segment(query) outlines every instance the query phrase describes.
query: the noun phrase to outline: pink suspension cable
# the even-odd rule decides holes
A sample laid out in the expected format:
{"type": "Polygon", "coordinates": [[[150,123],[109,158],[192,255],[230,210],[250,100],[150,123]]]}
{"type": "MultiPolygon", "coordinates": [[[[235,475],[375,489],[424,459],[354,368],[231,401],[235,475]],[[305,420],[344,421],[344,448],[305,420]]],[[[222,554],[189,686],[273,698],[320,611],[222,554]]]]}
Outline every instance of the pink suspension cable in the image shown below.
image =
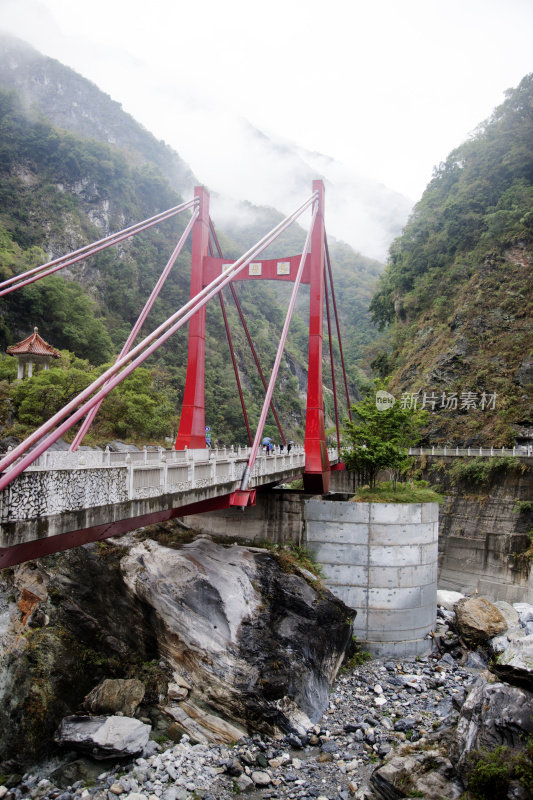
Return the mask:
{"type": "MultiPolygon", "coordinates": [[[[182,249],[195,221],[199,215],[198,205],[194,211],[190,220],[169,259],[149,298],[131,331],[117,359],[117,361],[128,353],[158,295],[182,249]]],[[[71,452],[76,451],[90,427],[101,405],[101,402],[93,407],[83,422],[70,447],[71,452]]]]}
{"type": "Polygon", "coordinates": [[[176,215],[196,204],[196,199],[194,199],[127,228],[54,260],[12,277],[0,283],[0,296],[3,296],[86,258],[103,250],[176,215]],[[13,285],[17,281],[21,281],[13,285]]]}
{"type": "Polygon", "coordinates": [[[303,213],[315,201],[316,191],[294,212],[283,220],[252,248],[244,254],[228,269],[215,278],[212,282],[136,346],[125,356],[117,362],[25,440],[4,457],[0,462],[0,472],[4,471],[32,446],[36,445],[32,451],[23,457],[9,472],[0,477],[0,491],[12,481],[54,442],[80,419],[98,402],[160,346],[241,271],[303,213]],[[80,403],[84,403],[69,419],[65,419],[80,403]],[[65,420],[55,431],[49,433],[61,420],[65,420]],[[94,396],[87,400],[96,389],[100,390],[94,396]],[[100,388],[107,383],[106,388],[100,388]]]}
{"type": "Polygon", "coordinates": [[[242,478],[240,490],[246,491],[257,456],[259,445],[261,439],[268,410],[271,400],[290,324],[302,275],[314,225],[318,212],[318,203],[315,201],[314,205],[311,223],[306,239],[287,312],[286,317],[268,387],[250,456],[242,478]]]}
{"type": "MultiPolygon", "coordinates": [[[[220,305],[226,332],[238,391],[248,436],[249,444],[252,445],[252,438],[246,406],[236,359],[229,324],[222,292],[219,292],[219,297],[220,305]]],[[[211,219],[209,217],[209,230],[220,257],[222,257],[222,251],[211,219]]],[[[213,250],[211,241],[209,241],[209,255],[213,256],[213,250]]],[[[231,283],[229,287],[233,288],[231,283]]]]}
{"type": "Polygon", "coordinates": [[[336,302],[335,295],[329,250],[326,236],[325,238],[325,251],[331,289],[332,299],[334,311],[341,362],[343,376],[347,402],[349,420],[352,421],[352,416],[350,399],[346,373],[340,328],[336,302]]]}
{"type": "Polygon", "coordinates": [[[235,376],[246,427],[250,446],[252,443],[252,438],[247,411],[246,408],[237,364],[230,331],[225,305],[223,298],[222,291],[218,294],[229,346],[235,376]]]}

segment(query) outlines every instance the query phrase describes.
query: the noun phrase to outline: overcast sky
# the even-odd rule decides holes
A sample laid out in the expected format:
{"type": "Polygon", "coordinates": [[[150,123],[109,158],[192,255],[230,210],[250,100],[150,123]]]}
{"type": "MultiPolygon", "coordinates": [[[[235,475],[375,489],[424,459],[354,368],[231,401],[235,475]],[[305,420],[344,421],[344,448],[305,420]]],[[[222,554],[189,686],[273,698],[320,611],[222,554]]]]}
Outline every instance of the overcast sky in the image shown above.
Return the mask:
{"type": "Polygon", "coordinates": [[[231,193],[232,181],[240,180],[238,165],[241,145],[238,116],[279,139],[330,155],[355,170],[417,201],[430,178],[433,168],[503,101],[505,89],[516,86],[524,75],[533,70],[533,0],[238,0],[18,0],[0,0],[0,26],[91,79],[159,138],[168,142],[186,159],[199,179],[213,188],[231,193]]]}

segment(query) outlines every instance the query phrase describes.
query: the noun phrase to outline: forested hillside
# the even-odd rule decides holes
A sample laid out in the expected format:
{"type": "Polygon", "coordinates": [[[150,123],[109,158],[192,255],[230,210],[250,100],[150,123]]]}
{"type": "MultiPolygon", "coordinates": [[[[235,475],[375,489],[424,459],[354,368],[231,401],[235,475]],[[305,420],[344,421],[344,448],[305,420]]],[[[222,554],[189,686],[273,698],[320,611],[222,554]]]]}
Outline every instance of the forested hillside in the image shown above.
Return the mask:
{"type": "MultiPolygon", "coordinates": [[[[172,206],[191,195],[192,173],[174,152],[155,139],[94,86],[60,64],[37,54],[12,68],[9,47],[0,62],[0,84],[20,84],[23,96],[12,88],[0,91],[0,274],[4,278],[62,254],[172,206]]],[[[5,358],[1,365],[1,435],[21,436],[64,404],[118,353],[187,221],[182,215],[58,274],[0,299],[0,348],[26,337],[36,325],[49,344],[66,351],[58,367],[18,386],[8,382],[15,376],[15,359],[5,358]]],[[[182,330],[151,358],[145,371],[125,382],[102,407],[90,444],[114,438],[161,440],[175,433],[184,383],[186,360],[186,334],[182,330]]],[[[352,389],[366,379],[358,364],[362,350],[375,336],[366,308],[381,264],[358,255],[342,243],[330,243],[352,389]]],[[[218,441],[247,441],[218,302],[208,307],[206,419],[218,441]]],[[[297,318],[292,323],[290,339],[275,399],[288,436],[302,437],[307,353],[307,306],[304,288],[297,318]]],[[[237,287],[259,353],[267,373],[273,361],[287,300],[286,287],[258,283],[237,287]]],[[[189,297],[190,250],[185,248],[148,320],[145,331],[154,329],[189,297]]],[[[250,207],[243,226],[220,232],[226,257],[238,255],[281,219],[277,211],[250,207]]],[[[258,417],[262,388],[233,308],[228,309],[252,424],[258,417]]],[[[284,255],[300,251],[306,235],[298,227],[277,248],[284,255]]],[[[326,409],[332,412],[331,392],[326,389],[326,409]]],[[[267,432],[275,433],[272,419],[267,432]]]]}
{"type": "Polygon", "coordinates": [[[533,258],[533,75],[528,75],[486,122],[438,168],[403,232],[391,247],[390,261],[370,306],[376,322],[387,331],[375,353],[374,365],[382,375],[391,375],[391,391],[406,402],[418,402],[432,413],[428,432],[433,442],[510,445],[533,437],[533,347],[532,324],[533,298],[532,272],[533,258]]]}

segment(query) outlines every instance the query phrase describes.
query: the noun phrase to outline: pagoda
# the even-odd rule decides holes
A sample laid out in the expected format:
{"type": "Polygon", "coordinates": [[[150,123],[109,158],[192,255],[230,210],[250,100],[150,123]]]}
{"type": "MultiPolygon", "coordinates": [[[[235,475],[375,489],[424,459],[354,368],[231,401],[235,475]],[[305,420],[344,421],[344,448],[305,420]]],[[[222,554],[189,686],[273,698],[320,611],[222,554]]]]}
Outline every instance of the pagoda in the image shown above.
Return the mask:
{"type": "Polygon", "coordinates": [[[34,365],[48,371],[52,358],[61,358],[60,352],[44,341],[38,333],[38,329],[36,326],[33,333],[22,341],[7,348],[6,353],[17,358],[18,362],[18,370],[17,379],[22,380],[25,376],[25,371],[28,377],[32,377],[34,365]]]}

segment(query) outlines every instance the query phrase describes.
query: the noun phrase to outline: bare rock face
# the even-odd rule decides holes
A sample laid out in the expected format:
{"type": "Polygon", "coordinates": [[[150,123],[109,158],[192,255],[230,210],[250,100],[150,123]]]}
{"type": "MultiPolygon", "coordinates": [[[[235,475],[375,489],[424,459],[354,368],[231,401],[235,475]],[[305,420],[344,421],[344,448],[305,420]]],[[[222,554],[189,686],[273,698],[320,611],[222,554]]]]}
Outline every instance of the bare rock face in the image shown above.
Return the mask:
{"type": "Polygon", "coordinates": [[[301,575],[282,572],[276,560],[268,551],[238,546],[223,547],[207,539],[199,539],[176,550],[165,548],[150,540],[134,546],[121,561],[121,568],[125,582],[134,596],[149,607],[156,627],[160,651],[191,688],[185,700],[167,704],[165,711],[195,740],[233,741],[247,731],[263,731],[271,735],[289,731],[302,732],[321,717],[328,703],[329,691],[350,639],[353,612],[326,590],[311,587],[301,575]]]}
{"type": "Polygon", "coordinates": [[[88,694],[84,702],[85,707],[91,714],[115,714],[119,713],[132,718],[144,697],[145,687],[139,679],[105,679],[88,694]]]}
{"type": "Polygon", "coordinates": [[[456,603],[454,607],[459,633],[469,644],[476,645],[482,644],[506,630],[508,626],[505,618],[499,609],[485,597],[472,597],[463,599],[456,603]]]}
{"type": "Polygon", "coordinates": [[[151,726],[129,717],[113,716],[106,717],[102,716],[86,717],[71,716],[64,718],[56,735],[56,740],[59,744],[81,750],[89,754],[96,759],[106,759],[120,757],[132,757],[141,754],[148,743],[151,726]]]}
{"type": "Polygon", "coordinates": [[[489,684],[481,677],[469,694],[462,707],[456,731],[456,737],[451,754],[452,760],[456,763],[459,773],[463,772],[467,764],[469,754],[474,750],[485,750],[492,751],[502,745],[514,750],[522,749],[527,738],[533,734],[533,697],[530,692],[502,683],[489,684]]]}

